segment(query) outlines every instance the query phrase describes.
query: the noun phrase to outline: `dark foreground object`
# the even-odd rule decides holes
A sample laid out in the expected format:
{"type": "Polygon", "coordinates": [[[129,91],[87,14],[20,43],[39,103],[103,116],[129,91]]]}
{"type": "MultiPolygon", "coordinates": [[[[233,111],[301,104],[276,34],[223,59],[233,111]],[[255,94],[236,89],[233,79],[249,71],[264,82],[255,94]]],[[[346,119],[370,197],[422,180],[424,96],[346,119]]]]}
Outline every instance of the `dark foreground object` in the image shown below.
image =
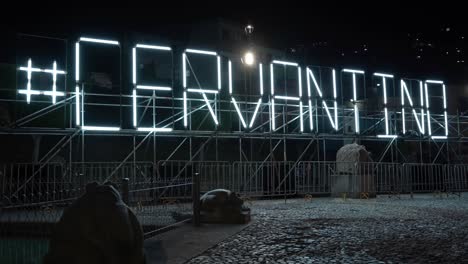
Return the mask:
{"type": "Polygon", "coordinates": [[[200,199],[200,205],[201,213],[200,211],[201,222],[206,223],[240,224],[244,224],[250,222],[250,209],[243,206],[243,200],[238,197],[235,192],[223,189],[217,189],[208,192],[203,195],[200,199]]]}
{"type": "Polygon", "coordinates": [[[75,201],[70,207],[65,210],[59,222],[56,226],[50,241],[49,252],[44,258],[44,264],[61,263],[73,264],[78,263],[116,263],[140,264],[145,263],[145,256],[143,246],[143,231],[136,217],[123,201],[118,191],[110,184],[99,185],[95,183],[86,185],[86,193],[75,201]]]}

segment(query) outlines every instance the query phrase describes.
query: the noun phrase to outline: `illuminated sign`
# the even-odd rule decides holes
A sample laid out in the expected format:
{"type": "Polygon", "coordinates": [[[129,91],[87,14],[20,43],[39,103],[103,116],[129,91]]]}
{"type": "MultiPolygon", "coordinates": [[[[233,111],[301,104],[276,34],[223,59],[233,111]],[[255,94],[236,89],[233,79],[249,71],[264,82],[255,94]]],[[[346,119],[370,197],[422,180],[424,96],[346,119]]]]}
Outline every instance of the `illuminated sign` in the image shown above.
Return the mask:
{"type": "MultiPolygon", "coordinates": [[[[318,108],[324,111],[325,121],[336,132],[344,129],[345,120],[339,120],[338,113],[346,111],[353,121],[353,133],[361,134],[359,97],[366,87],[358,84],[358,78],[365,78],[365,71],[356,69],[342,69],[338,77],[336,68],[329,68],[325,74],[331,79],[331,84],[323,84],[317,76],[321,75],[320,71],[311,66],[280,60],[274,60],[249,66],[258,77],[258,83],[254,86],[258,88],[250,101],[235,93],[237,89],[233,79],[239,73],[234,70],[232,59],[221,56],[218,52],[187,48],[180,53],[181,86],[175,87],[173,83],[163,85],[141,81],[138,72],[139,51],[175,56],[172,47],[137,43],[131,49],[131,91],[128,95],[131,100],[131,108],[132,124],[135,131],[150,132],[171,132],[175,130],[174,123],[161,125],[153,117],[152,126],[141,126],[142,110],[143,106],[138,102],[142,98],[149,98],[154,101],[157,94],[181,102],[181,116],[174,122],[181,122],[185,129],[192,129],[192,100],[198,100],[204,103],[201,107],[208,111],[210,118],[216,127],[222,124],[219,100],[226,100],[234,109],[242,131],[254,130],[254,126],[264,108],[268,110],[270,133],[278,130],[277,120],[282,116],[278,106],[289,106],[297,110],[290,112],[299,123],[299,133],[317,133],[317,118],[315,114],[318,108]],[[203,65],[210,66],[214,71],[215,84],[202,84],[197,77],[197,72],[202,70],[191,63],[192,56],[203,60],[203,65]],[[287,71],[294,72],[294,79],[287,85],[277,85],[277,75],[283,76],[287,71]],[[341,91],[348,91],[350,99],[346,100],[347,106],[338,104],[339,100],[338,87],[339,82],[341,91]],[[227,66],[227,84],[223,83],[223,70],[227,66]],[[182,89],[179,95],[175,91],[177,87],[182,89]],[[278,87],[288,87],[281,92],[278,87]],[[269,77],[264,76],[269,70],[269,77]],[[307,96],[303,90],[306,86],[307,96]]],[[[384,133],[375,135],[380,138],[395,139],[399,133],[406,134],[409,122],[415,123],[420,135],[428,136],[435,140],[447,139],[448,133],[446,87],[442,80],[417,80],[418,101],[414,99],[409,85],[412,81],[402,78],[397,81],[393,74],[376,72],[372,74],[383,96],[382,106],[384,133]],[[388,88],[391,83],[400,94],[400,109],[390,113],[388,88]],[[431,113],[429,91],[439,91],[443,106],[442,113],[431,113]],[[394,114],[401,115],[401,124],[396,128],[391,121],[394,114]]],[[[56,62],[51,60],[51,69],[43,69],[35,67],[31,58],[18,68],[21,78],[25,78],[26,87],[18,87],[18,93],[25,96],[25,101],[30,105],[34,96],[40,95],[51,96],[51,104],[57,104],[57,98],[74,97],[74,111],[75,125],[84,130],[107,131],[120,131],[122,126],[107,126],[87,125],[84,115],[85,111],[85,91],[82,79],[82,67],[85,62],[80,55],[82,45],[98,45],[121,48],[119,41],[82,37],[75,44],[75,79],[73,92],[66,92],[65,87],[57,86],[57,77],[67,75],[65,71],[60,69],[56,62]],[[46,90],[42,87],[33,87],[31,80],[38,74],[45,74],[52,77],[52,85],[46,90]]]]}

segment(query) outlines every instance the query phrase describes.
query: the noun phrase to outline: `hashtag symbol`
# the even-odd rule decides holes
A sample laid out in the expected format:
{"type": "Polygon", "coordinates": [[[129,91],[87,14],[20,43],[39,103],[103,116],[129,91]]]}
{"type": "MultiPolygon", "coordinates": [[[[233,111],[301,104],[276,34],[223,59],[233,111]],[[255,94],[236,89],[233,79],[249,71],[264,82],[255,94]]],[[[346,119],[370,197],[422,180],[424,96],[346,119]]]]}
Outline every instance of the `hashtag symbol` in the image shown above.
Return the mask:
{"type": "Polygon", "coordinates": [[[52,103],[55,104],[58,96],[65,96],[65,92],[58,92],[56,83],[58,74],[66,74],[66,72],[62,70],[57,70],[57,64],[54,60],[52,69],[47,69],[33,68],[31,58],[28,61],[27,67],[20,67],[19,70],[27,72],[27,85],[26,89],[20,89],[17,91],[21,94],[25,94],[27,103],[29,104],[31,100],[31,95],[39,95],[41,94],[52,97],[52,103]],[[45,73],[52,74],[53,82],[51,91],[45,91],[35,90],[31,89],[31,81],[33,72],[41,72],[45,73]]]}

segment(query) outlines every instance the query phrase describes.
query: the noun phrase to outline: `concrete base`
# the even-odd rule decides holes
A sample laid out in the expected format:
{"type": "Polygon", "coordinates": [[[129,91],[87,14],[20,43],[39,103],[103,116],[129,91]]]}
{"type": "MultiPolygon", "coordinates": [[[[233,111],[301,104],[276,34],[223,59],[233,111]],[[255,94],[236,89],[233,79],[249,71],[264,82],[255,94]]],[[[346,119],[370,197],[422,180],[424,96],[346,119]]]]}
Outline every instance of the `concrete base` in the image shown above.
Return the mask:
{"type": "Polygon", "coordinates": [[[164,263],[170,264],[183,263],[200,254],[247,227],[250,224],[236,225],[210,224],[203,224],[199,227],[195,227],[190,224],[185,224],[180,227],[146,240],[144,245],[147,258],[147,264],[164,263]]]}
{"type": "Polygon", "coordinates": [[[367,175],[345,174],[336,174],[331,176],[331,197],[342,197],[345,193],[347,198],[375,198],[376,194],[374,182],[373,175],[367,175]]]}

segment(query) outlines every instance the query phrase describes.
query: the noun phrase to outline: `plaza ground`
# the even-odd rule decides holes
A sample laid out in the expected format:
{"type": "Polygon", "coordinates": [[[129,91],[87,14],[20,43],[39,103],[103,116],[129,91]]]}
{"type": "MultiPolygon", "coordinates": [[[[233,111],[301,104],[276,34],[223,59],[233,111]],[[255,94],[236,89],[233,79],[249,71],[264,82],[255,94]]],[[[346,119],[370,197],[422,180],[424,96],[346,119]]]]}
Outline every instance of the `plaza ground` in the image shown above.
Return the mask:
{"type": "Polygon", "coordinates": [[[416,195],[412,198],[408,195],[404,195],[399,198],[384,196],[369,200],[332,198],[322,198],[263,201],[255,201],[250,204],[254,221],[240,232],[225,239],[220,243],[191,259],[188,263],[468,263],[468,193],[460,196],[424,194],[416,195]]]}
{"type": "MultiPolygon", "coordinates": [[[[328,198],[260,200],[245,203],[251,209],[253,221],[246,225],[203,225],[197,228],[188,223],[146,240],[145,247],[149,263],[293,263],[468,263],[468,193],[463,193],[459,196],[442,194],[425,194],[395,196],[380,195],[375,199],[358,199],[328,198]]],[[[40,257],[47,252],[47,239],[25,239],[1,238],[0,243],[1,263],[40,263],[40,257]]],[[[138,214],[151,214],[144,210],[139,210],[138,214]]],[[[150,217],[154,217],[159,211],[153,210],[150,217]]]]}

